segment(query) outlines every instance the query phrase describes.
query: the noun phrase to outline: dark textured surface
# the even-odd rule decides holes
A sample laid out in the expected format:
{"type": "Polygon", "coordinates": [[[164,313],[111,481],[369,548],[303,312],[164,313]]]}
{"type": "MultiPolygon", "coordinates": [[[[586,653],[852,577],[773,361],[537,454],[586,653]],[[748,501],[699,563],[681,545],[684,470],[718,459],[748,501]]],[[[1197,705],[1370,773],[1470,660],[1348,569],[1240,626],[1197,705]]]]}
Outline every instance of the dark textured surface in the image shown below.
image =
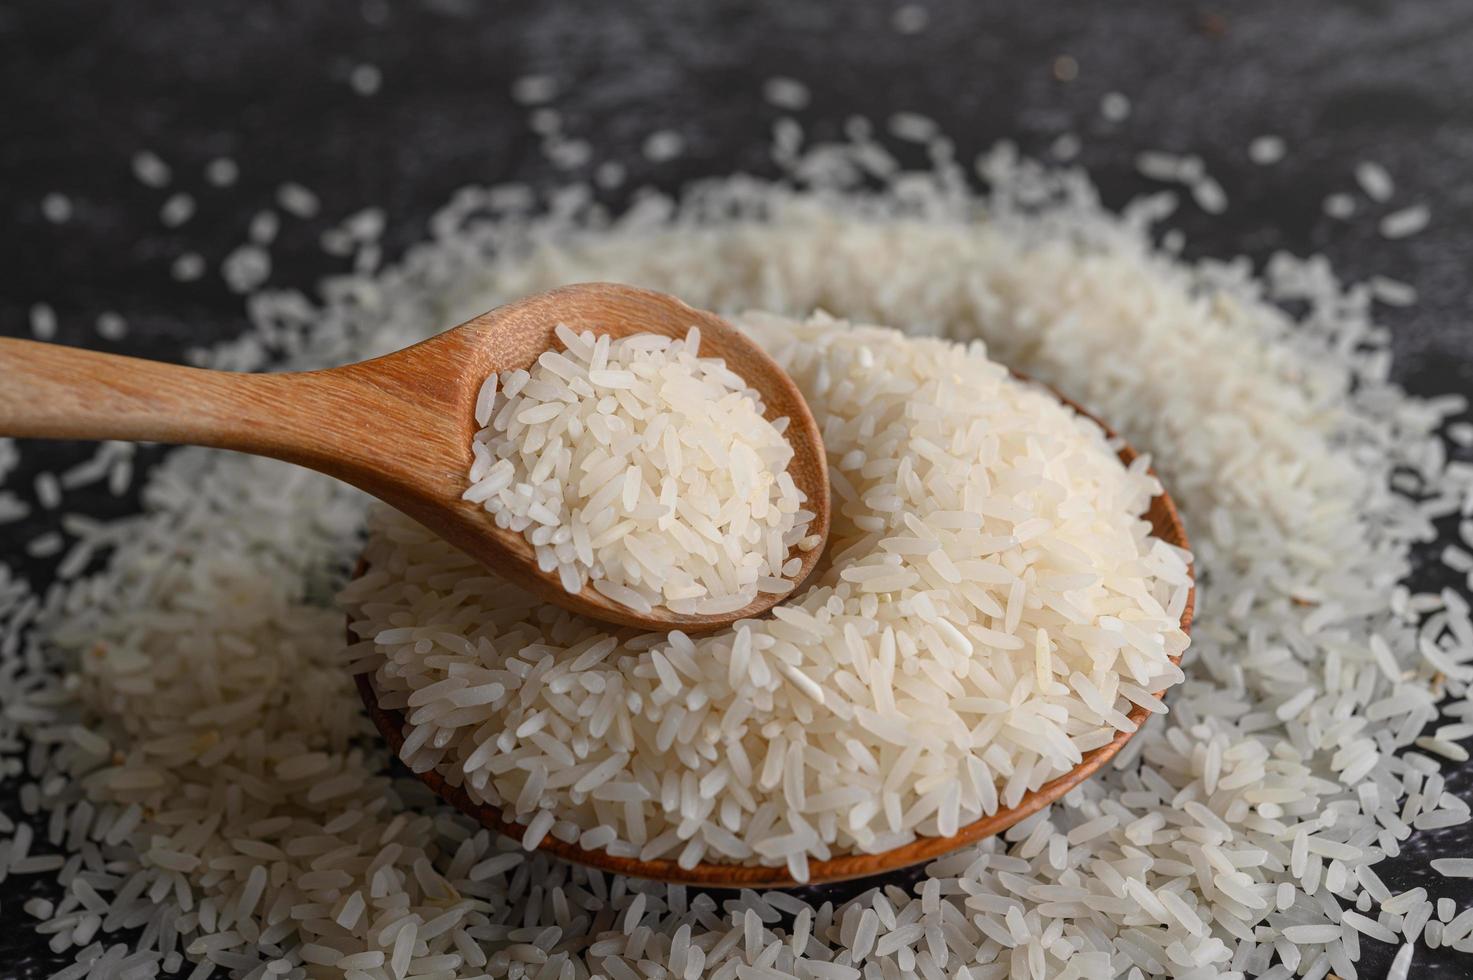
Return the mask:
{"type": "MultiPolygon", "coordinates": [[[[925,30],[901,37],[889,26],[894,3],[799,2],[496,3],[459,2],[163,0],[144,5],[78,0],[0,3],[0,217],[8,232],[0,249],[0,333],[23,334],[28,306],[44,299],[59,311],[62,341],[177,360],[187,346],[233,336],[245,326],[242,305],[213,273],[189,286],[171,281],[168,263],[189,248],[218,263],[286,179],[312,186],[325,203],[320,220],[285,220],[272,282],[305,286],[337,266],[316,252],[316,235],[333,220],[369,203],[387,208],[391,252],[424,236],[426,217],[464,183],[554,178],[509,91],[511,79],[530,70],[554,73],[569,93],[557,102],[571,135],[591,140],[599,157],[626,160],[636,181],[671,187],[701,174],[768,170],[764,146],[775,112],[760,100],[760,79],[778,71],[807,81],[815,98],[802,117],[814,134],[833,133],[846,114],[921,109],[945,125],[965,159],[1002,136],[1038,152],[1066,128],[1085,136],[1084,159],[1112,203],[1148,187],[1131,172],[1133,152],[1147,146],[1200,153],[1234,203],[1221,219],[1187,208],[1175,222],[1189,233],[1191,254],[1267,256],[1274,248],[1326,252],[1345,275],[1381,272],[1416,283],[1423,302],[1384,318],[1394,328],[1398,378],[1416,392],[1473,391],[1473,351],[1466,272],[1473,257],[1473,185],[1463,179],[1473,154],[1472,6],[1461,0],[1247,2],[1215,9],[1177,0],[1129,0],[1106,4],[931,1],[925,30]],[[1431,229],[1403,243],[1382,242],[1365,216],[1346,226],[1322,216],[1324,194],[1352,188],[1350,165],[1362,158],[1381,160],[1398,178],[1398,204],[1425,201],[1435,209],[1431,229]],[[174,188],[197,195],[199,214],[180,230],[163,229],[156,215],[165,195],[134,182],[128,159],[148,147],[174,166],[174,188]],[[684,158],[656,166],[639,156],[641,138],[661,126],[681,129],[690,143],[684,158]],[[1291,155],[1273,168],[1248,164],[1245,145],[1264,131],[1287,137],[1291,155]],[[240,185],[222,192],[202,181],[202,164],[222,153],[241,162],[240,185]],[[365,61],[383,69],[383,90],[363,99],[346,84],[349,67],[365,61]],[[77,214],[61,227],[43,221],[38,202],[50,190],[70,194],[77,214]],[[1099,119],[1098,98],[1113,88],[1129,94],[1135,111],[1119,126],[1099,119]],[[93,334],[95,315],[110,308],[128,317],[128,339],[107,344],[93,334]],[[1061,53],[1078,60],[1077,80],[1056,82],[1050,66],[1061,53]]],[[[0,884],[0,976],[37,977],[60,964],[18,910],[33,883],[0,884]]],[[[1468,853],[1473,836],[1467,827],[1414,837],[1403,857],[1379,867],[1393,891],[1424,883],[1432,894],[1473,901],[1468,882],[1443,882],[1424,870],[1430,856],[1468,853]]],[[[1473,977],[1468,956],[1419,952],[1414,977],[1473,977]]],[[[45,568],[18,554],[40,521],[0,528],[0,556],[36,573],[45,568]]],[[[1360,975],[1383,977],[1390,950],[1367,941],[1360,975]]],[[[90,451],[56,444],[30,457],[54,468],[90,451]]],[[[72,503],[121,511],[132,502],[100,502],[77,494],[72,503]]],[[[1473,778],[1466,769],[1450,786],[1467,798],[1473,778]]]]}

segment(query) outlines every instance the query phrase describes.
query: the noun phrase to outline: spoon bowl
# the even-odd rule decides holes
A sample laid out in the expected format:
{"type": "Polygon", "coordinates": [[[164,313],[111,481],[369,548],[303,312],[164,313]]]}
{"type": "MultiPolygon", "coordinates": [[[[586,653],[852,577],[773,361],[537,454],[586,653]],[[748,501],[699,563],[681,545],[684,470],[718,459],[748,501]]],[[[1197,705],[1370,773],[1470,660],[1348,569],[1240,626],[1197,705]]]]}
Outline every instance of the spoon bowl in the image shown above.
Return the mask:
{"type": "MultiPolygon", "coordinates": [[[[719,888],[780,888],[836,882],[875,875],[934,860],[960,848],[1003,831],[1054,802],[1102,768],[1120,751],[1135,732],[1118,732],[1110,742],[1085,753],[1076,767],[1024,795],[1017,805],[980,818],[947,837],[921,837],[901,847],[878,853],[847,853],[828,860],[809,862],[809,881],[796,882],[786,867],[705,862],[686,869],[671,859],[638,860],[589,849],[545,835],[537,849],[560,858],[613,873],[668,882],[719,888]]],[[[436,769],[416,774],[437,796],[483,825],[518,840],[525,834],[525,826],[507,818],[498,807],[473,801],[462,787],[449,784],[436,769]]],[[[404,743],[406,723],[402,711],[381,707],[370,673],[356,675],[357,688],[372,721],[396,755],[404,743]]],[[[1182,548],[1188,548],[1187,535],[1174,502],[1165,490],[1151,501],[1146,517],[1154,536],[1182,548]]],[[[1195,606],[1195,585],[1189,594],[1180,621],[1183,631],[1190,632],[1195,606]]],[[[1150,716],[1144,707],[1136,706],[1127,714],[1138,733],[1150,716]]],[[[1113,438],[1115,433],[1076,403],[1048,389],[1077,412],[1097,422],[1113,438]]],[[[1122,463],[1128,466],[1138,454],[1123,442],[1117,452],[1122,463]]],[[[353,576],[360,577],[368,566],[361,560],[353,576]]],[[[349,622],[348,644],[358,642],[349,622]]]]}
{"type": "MultiPolygon", "coordinates": [[[[740,609],[717,615],[678,614],[660,605],[645,613],[630,609],[586,585],[577,594],[565,591],[556,573],[539,569],[533,548],[519,532],[499,528],[480,504],[462,500],[471,467],[477,393],[490,373],[531,367],[544,351],[557,348],[556,325],[617,337],[646,332],[682,339],[693,325],[700,329],[702,356],[717,356],[761,396],[768,420],[789,419],[786,435],[794,453],[787,470],[814,515],[808,532],[827,542],[830,500],[827,461],[817,424],[793,381],[760,347],[719,317],[664,294],[617,284],[588,283],[561,287],[499,307],[409,348],[368,361],[321,371],[280,374],[249,374],[209,371],[22,340],[0,339],[0,435],[74,439],[112,439],[204,445],[275,457],[323,472],[361,488],[418,521],[483,564],[542,599],[589,618],[646,630],[708,631],[764,612],[784,596],[765,592],[740,609]]],[[[820,547],[790,551],[801,563],[791,581],[802,582],[824,550],[820,547]]]]}

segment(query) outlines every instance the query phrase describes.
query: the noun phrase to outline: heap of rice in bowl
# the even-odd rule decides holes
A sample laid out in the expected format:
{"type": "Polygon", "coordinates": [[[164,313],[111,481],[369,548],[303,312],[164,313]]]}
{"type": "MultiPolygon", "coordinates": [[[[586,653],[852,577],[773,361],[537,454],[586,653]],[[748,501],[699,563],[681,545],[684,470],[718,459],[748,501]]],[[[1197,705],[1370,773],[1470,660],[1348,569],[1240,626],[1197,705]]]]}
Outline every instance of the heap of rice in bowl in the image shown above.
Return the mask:
{"type": "Polygon", "coordinates": [[[1135,725],[1127,716],[1136,706],[1162,712],[1156,693],[1183,678],[1175,663],[1188,643],[1180,624],[1191,586],[1188,553],[1157,538],[1142,516],[1161,489],[1143,456],[1126,468],[1099,426],[988,358],[981,342],[965,345],[817,316],[804,322],[756,313],[736,321],[774,355],[802,389],[825,436],[835,497],[831,538],[820,576],[765,618],[692,639],[679,632],[620,640],[601,625],[544,605],[401,516],[378,512],[366,554],[368,571],[343,593],[382,707],[404,709],[408,725],[400,756],[418,773],[432,769],[525,826],[524,847],[548,835],[625,857],[786,865],[795,880],[808,880],[808,860],[889,850],[923,835],[949,836],[971,821],[1007,808],[1135,725]]]}

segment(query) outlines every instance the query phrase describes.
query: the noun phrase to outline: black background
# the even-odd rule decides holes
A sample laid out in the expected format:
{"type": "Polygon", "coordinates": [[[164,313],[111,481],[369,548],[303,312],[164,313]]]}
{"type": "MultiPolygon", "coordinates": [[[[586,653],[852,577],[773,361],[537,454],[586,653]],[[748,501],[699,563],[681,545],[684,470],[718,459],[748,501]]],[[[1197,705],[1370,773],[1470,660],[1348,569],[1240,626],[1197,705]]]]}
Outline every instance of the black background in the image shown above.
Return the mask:
{"type": "MultiPolygon", "coordinates": [[[[761,100],[761,80],[780,73],[806,82],[814,100],[799,116],[812,136],[834,135],[846,115],[918,110],[936,118],[967,158],[1004,136],[1037,153],[1067,129],[1084,137],[1083,160],[1112,204],[1151,187],[1131,167],[1138,149],[1199,153],[1233,201],[1228,214],[1213,219],[1188,205],[1172,223],[1188,232],[1188,255],[1267,257],[1274,249],[1326,253],[1349,278],[1379,272],[1415,283],[1423,297],[1417,307],[1384,314],[1395,335],[1396,378],[1417,393],[1473,392],[1473,333],[1469,332],[1473,138],[1473,3],[1304,0],[1205,5],[1175,0],[1064,3],[925,0],[929,23],[913,36],[895,33],[892,2],[576,2],[150,0],[35,0],[0,5],[0,334],[28,335],[27,310],[41,300],[57,309],[63,342],[173,360],[245,329],[244,307],[214,269],[285,180],[302,182],[323,199],[322,215],[306,222],[284,216],[271,283],[305,288],[341,265],[316,250],[321,230],[367,204],[387,209],[389,255],[425,236],[427,217],[461,185],[509,180],[557,182],[509,89],[517,75],[541,71],[559,78],[565,132],[628,164],[632,181],[674,190],[686,179],[738,170],[772,173],[765,149],[776,111],[761,100]],[[1323,216],[1320,203],[1330,191],[1353,191],[1352,165],[1365,158],[1385,163],[1398,180],[1396,207],[1423,201],[1434,208],[1431,228],[1405,242],[1382,241],[1367,201],[1349,225],[1323,216]],[[175,171],[168,191],[149,190],[134,180],[128,161],[141,148],[156,151],[175,171]],[[688,139],[684,157],[655,165],[639,154],[645,134],[673,127],[688,139]],[[1248,163],[1246,144],[1264,132],[1286,137],[1289,157],[1271,168],[1248,163]],[[158,207],[176,189],[196,196],[198,214],[179,230],[161,226],[158,207]],[[212,271],[195,284],[173,282],[169,263],[187,249],[205,254],[212,271]],[[221,154],[240,162],[240,183],[224,191],[206,185],[203,164],[221,154]],[[364,62],[382,69],[382,90],[363,98],[346,82],[351,67],[364,62]],[[77,212],[66,225],[45,222],[38,204],[51,191],[68,194],[77,212]],[[1114,89],[1132,98],[1131,118],[1112,125],[1099,116],[1099,97],[1114,89]],[[125,315],[131,332],[116,344],[97,338],[94,319],[106,309],[125,315]],[[1061,54],[1076,59],[1078,78],[1061,83],[1052,68],[1061,54]]],[[[45,883],[11,880],[0,886],[0,969],[6,977],[41,976],[68,961],[50,954],[18,906],[45,883]]],[[[1468,854],[1473,833],[1466,827],[1415,836],[1400,857],[1377,867],[1394,891],[1415,886],[1473,902],[1471,883],[1442,881],[1424,868],[1430,856],[1468,854]]],[[[25,558],[23,544],[49,526],[43,517],[0,527],[0,558],[35,577],[51,565],[25,558]]],[[[12,486],[31,500],[30,473],[83,459],[90,447],[36,446],[12,486]]],[[[1473,977],[1473,960],[1460,954],[1419,950],[1413,977],[1473,977]]],[[[67,499],[76,510],[123,512],[135,502],[78,492],[67,499]]],[[[1365,941],[1361,976],[1384,977],[1391,949],[1365,941]]],[[[1467,799],[1473,771],[1465,767],[1449,785],[1467,799]]]]}

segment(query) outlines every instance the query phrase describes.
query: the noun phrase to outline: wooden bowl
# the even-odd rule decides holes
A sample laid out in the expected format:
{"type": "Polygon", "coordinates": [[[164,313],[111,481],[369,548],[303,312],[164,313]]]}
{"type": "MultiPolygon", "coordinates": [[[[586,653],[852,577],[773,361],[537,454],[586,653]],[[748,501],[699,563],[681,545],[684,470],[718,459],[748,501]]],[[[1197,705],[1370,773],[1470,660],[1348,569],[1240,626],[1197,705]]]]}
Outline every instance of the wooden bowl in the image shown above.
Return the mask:
{"type": "MultiPolygon", "coordinates": [[[[809,862],[809,882],[797,882],[784,867],[702,862],[687,870],[669,858],[644,861],[586,849],[546,835],[537,849],[569,861],[622,875],[716,888],[779,888],[821,884],[872,876],[930,861],[1006,829],[1061,798],[1109,762],[1135,733],[1118,732],[1111,742],[1085,753],[1077,767],[1023,796],[1019,803],[962,827],[954,836],[922,837],[902,847],[879,853],[852,853],[826,860],[809,862]]],[[[436,770],[415,774],[445,801],[487,827],[520,840],[526,827],[506,818],[497,807],[472,801],[463,788],[449,785],[436,770]]],[[[355,681],[368,714],[397,756],[404,740],[405,721],[402,711],[380,708],[370,674],[358,674],[355,681]]],[[[1146,516],[1156,537],[1187,549],[1187,535],[1174,502],[1165,490],[1152,500],[1146,516]]],[[[1195,607],[1195,583],[1181,617],[1181,630],[1189,633],[1195,607]]],[[[1076,403],[1048,389],[1080,414],[1095,421],[1113,438],[1116,433],[1076,403]]],[[[1138,705],[1128,715],[1138,731],[1150,714],[1138,705]]],[[[1127,467],[1138,455],[1129,445],[1122,445],[1118,456],[1127,467]]],[[[362,575],[367,565],[361,560],[353,577],[362,575]]],[[[349,626],[348,643],[357,642],[349,626]]],[[[1037,385],[1025,376],[1014,372],[1020,379],[1037,385]]]]}

